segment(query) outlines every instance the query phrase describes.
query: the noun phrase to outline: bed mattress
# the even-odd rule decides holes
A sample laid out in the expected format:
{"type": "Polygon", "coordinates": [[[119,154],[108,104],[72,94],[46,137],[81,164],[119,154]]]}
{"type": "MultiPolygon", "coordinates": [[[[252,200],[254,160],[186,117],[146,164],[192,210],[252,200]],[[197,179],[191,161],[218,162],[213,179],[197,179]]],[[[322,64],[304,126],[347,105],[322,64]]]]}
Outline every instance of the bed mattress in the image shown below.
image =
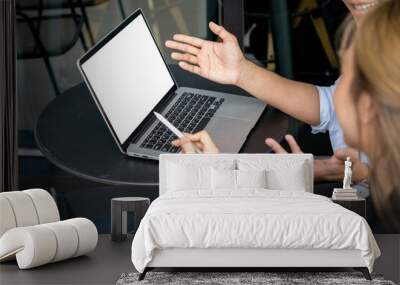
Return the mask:
{"type": "Polygon", "coordinates": [[[328,198],[310,193],[304,192],[257,189],[248,189],[234,192],[224,191],[218,196],[196,191],[171,192],[162,195],[153,202],[141,222],[132,244],[132,261],[136,269],[140,272],[153,260],[155,250],[179,248],[180,249],[219,249],[223,248],[240,249],[310,249],[359,250],[366,266],[371,272],[375,259],[381,254],[368,224],[364,218],[334,203],[328,198]]]}

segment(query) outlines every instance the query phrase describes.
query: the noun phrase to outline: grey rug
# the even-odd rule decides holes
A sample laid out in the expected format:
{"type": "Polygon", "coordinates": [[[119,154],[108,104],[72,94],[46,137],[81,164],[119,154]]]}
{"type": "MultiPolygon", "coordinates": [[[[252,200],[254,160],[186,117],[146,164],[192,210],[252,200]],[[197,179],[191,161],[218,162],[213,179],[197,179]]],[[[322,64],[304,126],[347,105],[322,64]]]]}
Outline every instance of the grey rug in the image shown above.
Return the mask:
{"type": "Polygon", "coordinates": [[[396,285],[391,281],[384,280],[381,276],[373,275],[373,281],[366,280],[361,273],[357,272],[275,272],[194,272],[148,272],[144,280],[138,282],[138,273],[134,273],[122,274],[116,285],[137,285],[155,284],[159,285],[168,284],[175,285],[194,284],[233,285],[238,284],[242,285],[251,284],[283,285],[312,284],[343,285],[352,284],[396,285]]]}

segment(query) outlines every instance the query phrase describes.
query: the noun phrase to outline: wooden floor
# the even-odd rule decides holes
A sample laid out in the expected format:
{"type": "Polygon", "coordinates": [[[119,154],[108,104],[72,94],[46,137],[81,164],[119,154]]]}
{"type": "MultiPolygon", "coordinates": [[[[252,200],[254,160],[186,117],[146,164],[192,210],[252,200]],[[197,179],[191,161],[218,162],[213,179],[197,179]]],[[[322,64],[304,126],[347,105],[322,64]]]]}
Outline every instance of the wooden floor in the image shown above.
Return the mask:
{"type": "Polygon", "coordinates": [[[19,270],[15,262],[9,262],[0,265],[0,285],[9,285],[16,284],[20,285],[30,284],[34,285],[41,284],[115,284],[122,273],[135,271],[131,262],[130,255],[131,240],[119,243],[112,242],[109,235],[100,235],[98,245],[95,251],[88,255],[72,259],[27,270],[19,270]]]}
{"type": "Polygon", "coordinates": [[[385,279],[391,280],[397,284],[400,284],[400,234],[380,234],[375,236],[376,239],[381,251],[381,257],[376,260],[374,268],[376,272],[384,275],[385,279]]]}
{"type": "MultiPolygon", "coordinates": [[[[28,270],[19,270],[15,262],[4,263],[0,265],[0,285],[24,284],[115,284],[122,273],[135,271],[131,262],[130,255],[131,239],[118,243],[111,242],[109,235],[100,235],[99,242],[97,249],[88,256],[80,257],[28,270]]],[[[379,273],[384,275],[385,279],[391,280],[396,283],[400,283],[400,235],[377,235],[376,238],[382,252],[382,257],[377,260],[375,266],[375,273],[379,273]]]]}

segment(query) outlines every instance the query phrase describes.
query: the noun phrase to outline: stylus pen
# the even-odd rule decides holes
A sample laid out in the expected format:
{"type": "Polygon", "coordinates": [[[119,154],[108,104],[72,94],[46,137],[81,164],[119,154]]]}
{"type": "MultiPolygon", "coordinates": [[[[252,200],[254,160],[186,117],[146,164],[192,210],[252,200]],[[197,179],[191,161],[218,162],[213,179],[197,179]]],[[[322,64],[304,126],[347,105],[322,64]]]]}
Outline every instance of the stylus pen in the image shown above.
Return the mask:
{"type": "MultiPolygon", "coordinates": [[[[156,112],[153,112],[157,119],[176,135],[180,139],[184,137],[184,134],[171,123],[164,117],[160,114],[156,112]]],[[[194,144],[194,149],[195,153],[202,153],[194,144]]]]}

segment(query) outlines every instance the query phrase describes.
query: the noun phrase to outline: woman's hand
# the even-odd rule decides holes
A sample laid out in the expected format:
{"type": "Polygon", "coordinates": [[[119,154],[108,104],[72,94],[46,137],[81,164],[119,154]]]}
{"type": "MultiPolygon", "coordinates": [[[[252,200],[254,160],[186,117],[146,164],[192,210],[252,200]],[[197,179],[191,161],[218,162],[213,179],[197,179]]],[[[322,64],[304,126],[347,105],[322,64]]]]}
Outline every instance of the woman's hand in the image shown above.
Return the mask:
{"type": "Polygon", "coordinates": [[[352,166],[352,180],[355,182],[359,182],[363,181],[368,180],[369,176],[369,166],[361,161],[359,158],[359,153],[357,150],[350,148],[342,148],[344,149],[339,149],[335,152],[334,156],[338,159],[343,161],[343,162],[349,157],[351,158],[352,166]]]}
{"type": "Polygon", "coordinates": [[[186,134],[183,138],[175,140],[170,143],[176,147],[180,147],[182,153],[196,153],[196,149],[201,151],[202,153],[206,153],[210,154],[219,153],[218,149],[207,132],[204,130],[194,134],[186,134]]]}
{"type": "Polygon", "coordinates": [[[239,80],[242,64],[246,61],[235,36],[227,31],[222,27],[210,21],[209,28],[214,34],[218,35],[221,40],[220,42],[215,42],[180,34],[173,35],[173,40],[166,41],[165,45],[169,48],[178,50],[180,52],[172,52],[171,58],[178,61],[181,68],[222,84],[236,84],[239,80]]]}
{"type": "MultiPolygon", "coordinates": [[[[348,158],[346,157],[351,157],[353,174],[351,179],[355,182],[359,182],[364,180],[368,178],[368,166],[361,162],[358,158],[358,154],[356,150],[349,148],[344,148],[336,151],[334,155],[326,159],[318,159],[314,160],[314,177],[315,181],[319,182],[326,181],[341,181],[344,177],[344,161],[348,158]]],[[[274,152],[279,153],[288,153],[278,142],[271,138],[267,138],[266,143],[274,152]]],[[[286,135],[285,138],[288,143],[292,153],[303,153],[303,152],[292,135],[286,135]]]]}

